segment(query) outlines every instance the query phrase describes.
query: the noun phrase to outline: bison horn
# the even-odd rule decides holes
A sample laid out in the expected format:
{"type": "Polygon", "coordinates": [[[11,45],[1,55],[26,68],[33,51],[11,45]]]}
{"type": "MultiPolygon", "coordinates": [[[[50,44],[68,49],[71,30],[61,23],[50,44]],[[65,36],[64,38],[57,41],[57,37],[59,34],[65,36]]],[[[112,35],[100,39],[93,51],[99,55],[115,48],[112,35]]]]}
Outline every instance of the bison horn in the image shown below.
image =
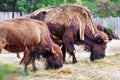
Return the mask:
{"type": "Polygon", "coordinates": [[[110,40],[104,40],[104,43],[106,43],[110,40]]]}
{"type": "Polygon", "coordinates": [[[59,56],[56,51],[56,46],[52,46],[52,53],[57,56],[59,56]]]}
{"type": "Polygon", "coordinates": [[[52,53],[57,56],[58,56],[58,55],[54,49],[52,49],[52,53]]]}

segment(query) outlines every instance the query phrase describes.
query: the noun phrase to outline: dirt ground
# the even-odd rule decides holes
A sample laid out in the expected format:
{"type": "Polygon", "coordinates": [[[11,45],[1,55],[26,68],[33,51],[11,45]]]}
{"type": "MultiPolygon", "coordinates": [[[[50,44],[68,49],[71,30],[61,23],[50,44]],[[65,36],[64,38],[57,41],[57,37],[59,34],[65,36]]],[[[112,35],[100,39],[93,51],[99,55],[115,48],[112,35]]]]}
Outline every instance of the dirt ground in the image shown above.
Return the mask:
{"type": "MultiPolygon", "coordinates": [[[[78,63],[74,64],[71,63],[72,59],[71,57],[70,59],[68,54],[67,57],[67,63],[69,64],[64,64],[63,68],[56,70],[45,70],[44,67],[44,60],[38,61],[36,61],[36,66],[37,64],[38,71],[35,73],[31,71],[31,66],[30,64],[28,71],[29,69],[29,74],[28,76],[22,75],[23,71],[23,65],[19,65],[20,58],[19,60],[16,56],[16,54],[9,53],[6,51],[4,49],[0,55],[0,63],[5,63],[3,64],[10,63],[15,64],[17,66],[17,70],[13,73],[9,74],[7,77],[7,79],[14,80],[120,80],[120,40],[114,40],[110,42],[109,42],[107,46],[106,53],[107,56],[104,59],[98,60],[91,62],[89,59],[89,57],[90,53],[88,52],[83,51],[83,46],[76,46],[76,56],[78,60],[78,63]]],[[[22,52],[21,55],[20,53],[21,57],[22,57],[22,52]]]]}

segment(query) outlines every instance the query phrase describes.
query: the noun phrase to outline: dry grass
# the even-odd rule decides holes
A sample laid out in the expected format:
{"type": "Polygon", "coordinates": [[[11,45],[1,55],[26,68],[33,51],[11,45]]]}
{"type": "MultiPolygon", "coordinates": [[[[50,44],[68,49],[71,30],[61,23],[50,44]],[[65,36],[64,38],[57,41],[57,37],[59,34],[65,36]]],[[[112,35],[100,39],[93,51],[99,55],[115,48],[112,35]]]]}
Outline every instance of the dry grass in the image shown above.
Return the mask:
{"type": "MultiPolygon", "coordinates": [[[[39,70],[35,73],[31,71],[32,69],[30,65],[29,68],[29,74],[28,76],[24,74],[23,69],[23,65],[18,65],[19,59],[17,59],[15,54],[7,54],[7,57],[5,56],[6,54],[1,54],[0,56],[0,60],[5,61],[3,63],[7,62],[10,63],[14,63],[17,67],[17,69],[13,72],[9,73],[9,75],[7,75],[7,78],[13,80],[120,80],[120,52],[115,49],[115,50],[116,51],[112,50],[113,55],[114,53],[115,55],[105,57],[104,59],[93,61],[94,62],[89,61],[89,53],[84,52],[78,48],[77,47],[77,51],[76,55],[78,60],[78,63],[74,64],[71,64],[71,59],[67,54],[67,60],[68,64],[64,64],[63,68],[56,70],[45,70],[44,67],[44,62],[42,61],[38,61],[36,62],[38,69],[39,70]],[[13,58],[13,61],[9,61],[12,60],[13,58]],[[77,52],[79,51],[80,53],[77,52]]],[[[116,47],[119,48],[120,51],[120,47],[116,47]]],[[[108,54],[112,54],[110,53],[108,52],[108,54]]],[[[1,65],[1,61],[0,62],[1,65]]]]}
{"type": "MultiPolygon", "coordinates": [[[[16,64],[18,66],[16,70],[16,71],[9,73],[10,74],[6,76],[9,78],[11,78],[11,80],[40,80],[38,79],[45,80],[119,80],[120,78],[119,79],[120,73],[120,66],[119,68],[120,62],[120,54],[115,54],[117,55],[107,57],[101,60],[98,60],[91,62],[86,58],[83,58],[79,59],[78,63],[74,64],[64,64],[63,68],[56,70],[45,70],[44,67],[44,63],[39,61],[40,62],[37,62],[38,71],[35,73],[31,71],[31,66],[29,66],[29,74],[30,75],[26,76],[23,71],[23,66],[19,66],[16,64]]],[[[69,58],[68,62],[72,61],[69,58]]]]}

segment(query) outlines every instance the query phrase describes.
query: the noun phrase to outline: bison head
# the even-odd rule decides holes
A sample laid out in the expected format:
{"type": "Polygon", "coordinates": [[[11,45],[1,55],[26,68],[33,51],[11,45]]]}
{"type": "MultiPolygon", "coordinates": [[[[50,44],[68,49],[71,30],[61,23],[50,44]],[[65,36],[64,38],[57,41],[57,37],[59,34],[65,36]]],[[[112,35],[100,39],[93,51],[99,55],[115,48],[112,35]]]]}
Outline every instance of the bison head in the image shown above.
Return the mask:
{"type": "Polygon", "coordinates": [[[92,49],[91,47],[91,51],[90,60],[93,61],[97,59],[101,59],[105,57],[105,54],[106,44],[93,44],[92,49]]]}
{"type": "Polygon", "coordinates": [[[105,32],[100,31],[98,32],[94,35],[94,41],[99,44],[106,43],[108,42],[108,38],[107,34],[103,33],[105,32]]]}
{"type": "Polygon", "coordinates": [[[100,31],[94,35],[94,40],[92,44],[91,45],[91,51],[90,60],[92,61],[98,59],[104,58],[105,56],[106,45],[108,41],[108,37],[107,34],[106,34],[103,32],[100,31]]]}
{"type": "Polygon", "coordinates": [[[62,67],[63,66],[62,53],[62,52],[59,46],[55,44],[53,44],[52,47],[52,49],[48,52],[53,53],[51,55],[47,57],[46,69],[53,68],[57,68],[55,69],[62,67]]]}
{"type": "Polygon", "coordinates": [[[6,45],[7,44],[5,39],[4,38],[0,38],[0,50],[2,50],[6,45]]]}

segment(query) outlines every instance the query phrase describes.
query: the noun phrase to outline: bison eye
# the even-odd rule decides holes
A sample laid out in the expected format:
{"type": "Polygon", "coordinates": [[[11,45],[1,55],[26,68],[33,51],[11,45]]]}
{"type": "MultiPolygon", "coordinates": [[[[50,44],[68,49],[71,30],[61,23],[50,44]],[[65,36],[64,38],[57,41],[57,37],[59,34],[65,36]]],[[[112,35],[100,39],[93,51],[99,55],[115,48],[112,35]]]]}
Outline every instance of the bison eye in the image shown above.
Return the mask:
{"type": "Polygon", "coordinates": [[[98,44],[102,44],[104,41],[100,38],[95,38],[95,42],[98,44]]]}

